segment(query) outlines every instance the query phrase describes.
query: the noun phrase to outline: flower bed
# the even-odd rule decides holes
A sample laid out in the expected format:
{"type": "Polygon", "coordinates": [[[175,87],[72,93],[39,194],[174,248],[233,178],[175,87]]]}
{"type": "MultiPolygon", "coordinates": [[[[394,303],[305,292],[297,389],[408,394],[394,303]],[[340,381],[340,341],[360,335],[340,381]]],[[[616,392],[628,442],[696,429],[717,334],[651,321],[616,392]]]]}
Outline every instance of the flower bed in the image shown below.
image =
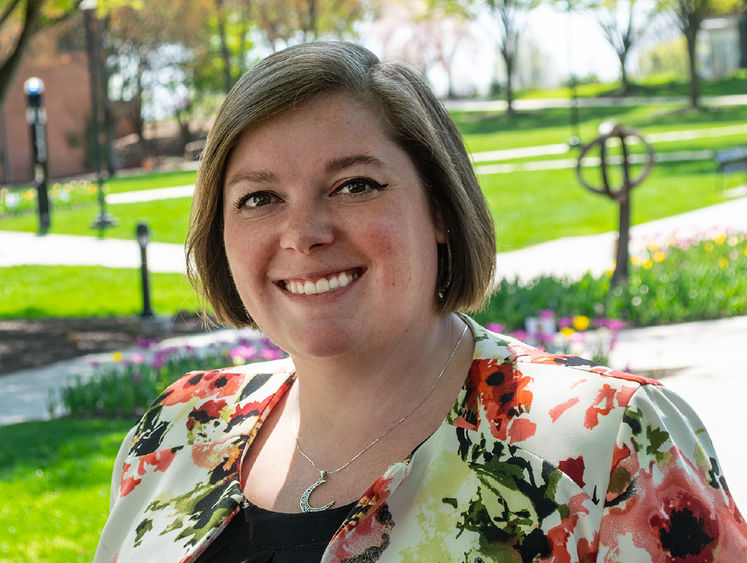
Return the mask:
{"type": "Polygon", "coordinates": [[[713,232],[681,240],[671,239],[660,241],[652,240],[631,261],[628,284],[611,289],[611,270],[598,277],[587,274],[577,281],[544,276],[527,283],[514,280],[501,280],[486,309],[475,316],[483,323],[499,321],[510,331],[523,329],[527,318],[536,317],[541,310],[553,310],[559,318],[581,315],[591,318],[605,318],[623,321],[633,326],[643,326],[720,318],[747,314],[747,233],[713,232]]]}
{"type": "MultiPolygon", "coordinates": [[[[69,208],[81,205],[95,203],[97,199],[98,188],[96,184],[86,181],[76,181],[62,183],[54,183],[49,187],[48,194],[51,206],[58,209],[69,208]]],[[[38,205],[36,188],[14,188],[2,187],[0,191],[0,218],[35,212],[38,205]]],[[[104,192],[108,190],[104,184],[104,192]]]]}
{"type": "Polygon", "coordinates": [[[62,413],[78,417],[140,417],[149,404],[169,385],[190,371],[211,369],[285,357],[285,353],[267,339],[258,337],[241,338],[234,342],[215,342],[203,347],[184,346],[176,347],[158,347],[153,342],[141,341],[140,351],[124,356],[120,352],[113,353],[109,362],[91,366],[93,372],[88,378],[78,374],[58,392],[52,392],[48,402],[50,416],[62,413]]]}

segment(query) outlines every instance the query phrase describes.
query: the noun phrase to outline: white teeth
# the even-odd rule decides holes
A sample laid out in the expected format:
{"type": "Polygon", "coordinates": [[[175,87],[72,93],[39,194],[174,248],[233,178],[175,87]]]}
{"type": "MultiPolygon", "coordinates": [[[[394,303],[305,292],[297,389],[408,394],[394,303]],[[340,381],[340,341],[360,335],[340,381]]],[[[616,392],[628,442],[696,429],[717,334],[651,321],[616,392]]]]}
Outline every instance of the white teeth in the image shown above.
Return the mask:
{"type": "Polygon", "coordinates": [[[310,281],[290,280],[285,283],[286,290],[293,294],[298,294],[313,295],[323,293],[340,288],[343,288],[347,286],[360,276],[357,274],[348,274],[342,271],[342,273],[330,276],[326,278],[322,278],[315,282],[310,281]]]}
{"type": "Polygon", "coordinates": [[[330,287],[329,283],[326,279],[322,278],[316,282],[316,285],[315,289],[316,293],[323,293],[329,291],[330,287]]]}

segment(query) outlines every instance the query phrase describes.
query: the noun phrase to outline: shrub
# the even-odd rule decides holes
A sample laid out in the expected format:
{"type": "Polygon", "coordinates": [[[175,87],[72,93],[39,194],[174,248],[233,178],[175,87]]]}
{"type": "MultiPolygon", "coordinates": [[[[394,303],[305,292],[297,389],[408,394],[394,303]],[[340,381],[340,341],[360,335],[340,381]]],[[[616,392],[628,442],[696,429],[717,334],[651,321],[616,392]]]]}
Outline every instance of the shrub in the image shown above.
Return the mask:
{"type": "Polygon", "coordinates": [[[93,372],[89,378],[77,375],[58,392],[54,392],[49,396],[48,409],[51,416],[63,413],[76,417],[140,417],[149,404],[169,385],[190,371],[211,369],[263,360],[278,359],[285,353],[265,338],[244,338],[233,344],[217,343],[200,349],[190,346],[158,348],[147,342],[143,342],[142,350],[125,357],[120,353],[113,353],[111,362],[101,365],[92,365],[93,372]]]}
{"type": "Polygon", "coordinates": [[[490,299],[486,309],[476,316],[481,323],[500,322],[510,330],[522,329],[526,318],[537,316],[539,311],[548,309],[553,311],[560,317],[579,315],[617,319],[635,326],[642,326],[719,318],[747,314],[747,233],[720,233],[704,237],[699,236],[681,240],[652,241],[640,252],[632,257],[628,283],[611,289],[611,271],[599,276],[585,275],[577,281],[544,276],[526,283],[515,280],[501,280],[490,299]]]}

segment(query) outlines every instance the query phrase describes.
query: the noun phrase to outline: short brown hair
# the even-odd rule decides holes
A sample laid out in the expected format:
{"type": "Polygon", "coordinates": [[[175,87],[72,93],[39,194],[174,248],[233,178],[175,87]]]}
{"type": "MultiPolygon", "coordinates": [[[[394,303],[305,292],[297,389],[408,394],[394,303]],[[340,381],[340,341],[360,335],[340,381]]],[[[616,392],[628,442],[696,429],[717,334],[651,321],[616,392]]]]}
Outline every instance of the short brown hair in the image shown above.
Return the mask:
{"type": "Polygon", "coordinates": [[[216,117],[203,152],[195,189],[186,249],[188,273],[191,282],[210,304],[219,322],[238,327],[255,324],[244,307],[232,279],[223,242],[222,196],[225,170],[229,156],[243,134],[262,122],[294,108],[323,93],[344,92],[376,109],[386,134],[409,155],[423,183],[434,217],[438,217],[448,239],[448,244],[439,244],[438,287],[437,309],[443,314],[460,310],[476,310],[483,305],[491,286],[495,267],[495,237],[491,214],[475,176],[460,134],[451,118],[420,75],[404,64],[383,63],[369,50],[350,42],[312,42],[291,47],[271,55],[259,62],[241,78],[227,96],[216,117]]]}

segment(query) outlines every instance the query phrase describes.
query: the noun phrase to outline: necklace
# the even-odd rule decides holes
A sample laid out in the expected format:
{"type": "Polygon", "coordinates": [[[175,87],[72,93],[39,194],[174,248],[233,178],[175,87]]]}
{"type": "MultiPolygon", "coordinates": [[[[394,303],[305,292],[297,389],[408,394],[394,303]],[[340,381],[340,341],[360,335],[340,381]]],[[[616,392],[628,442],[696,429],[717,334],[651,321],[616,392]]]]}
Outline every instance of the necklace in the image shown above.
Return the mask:
{"type": "Polygon", "coordinates": [[[468,326],[466,324],[458,340],[451,353],[429,391],[417,405],[384,432],[372,441],[356,454],[341,466],[329,472],[318,467],[314,461],[301,449],[298,436],[296,438],[296,449],[315,469],[319,471],[320,476],[318,480],[311,485],[305,490],[300,499],[300,507],[303,512],[317,512],[325,510],[329,508],[334,504],[334,500],[321,507],[312,507],[308,502],[310,496],[314,489],[326,482],[327,476],[338,472],[344,469],[357,459],[406,420],[425,403],[427,399],[431,396],[454,356],[467,330],[468,326]]]}

